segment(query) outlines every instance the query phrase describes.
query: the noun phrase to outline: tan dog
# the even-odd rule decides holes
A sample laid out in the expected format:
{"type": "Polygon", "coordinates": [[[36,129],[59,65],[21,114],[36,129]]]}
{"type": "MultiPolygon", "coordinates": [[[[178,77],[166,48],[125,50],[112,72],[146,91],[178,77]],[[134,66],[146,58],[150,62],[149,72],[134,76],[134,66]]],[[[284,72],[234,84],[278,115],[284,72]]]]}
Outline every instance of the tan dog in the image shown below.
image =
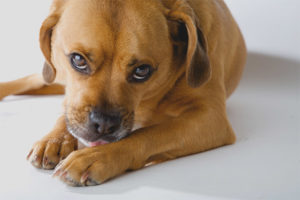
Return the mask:
{"type": "Polygon", "coordinates": [[[235,136],[226,115],[226,100],[237,86],[241,77],[246,57],[246,50],[243,38],[236,23],[222,0],[54,0],[50,15],[43,24],[40,34],[41,49],[46,59],[43,76],[33,75],[16,81],[0,84],[0,98],[12,94],[59,94],[64,92],[62,85],[66,86],[64,103],[65,115],[60,118],[52,132],[34,145],[28,157],[32,164],[38,168],[51,169],[56,168],[55,175],[68,184],[75,186],[96,185],[127,171],[139,169],[149,163],[163,161],[208,150],[235,142],[235,136]],[[90,148],[77,150],[77,139],[90,148]]]}

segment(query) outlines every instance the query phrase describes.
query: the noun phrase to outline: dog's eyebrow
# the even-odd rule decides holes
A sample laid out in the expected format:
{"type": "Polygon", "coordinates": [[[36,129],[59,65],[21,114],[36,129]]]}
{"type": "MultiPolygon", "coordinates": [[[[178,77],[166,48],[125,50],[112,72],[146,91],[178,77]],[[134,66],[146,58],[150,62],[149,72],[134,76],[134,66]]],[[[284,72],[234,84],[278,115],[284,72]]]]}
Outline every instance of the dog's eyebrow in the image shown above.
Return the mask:
{"type": "Polygon", "coordinates": [[[139,62],[138,59],[134,58],[132,58],[129,64],[127,65],[131,67],[134,66],[139,62]]]}
{"type": "Polygon", "coordinates": [[[143,59],[140,60],[135,57],[132,57],[131,61],[129,62],[128,67],[134,67],[138,65],[148,64],[155,68],[157,68],[158,64],[151,59],[147,58],[143,59]]]}
{"type": "Polygon", "coordinates": [[[92,53],[83,49],[79,51],[85,55],[83,56],[86,56],[89,60],[90,62],[94,62],[93,56],[94,57],[92,53]]]}
{"type": "Polygon", "coordinates": [[[73,49],[70,53],[78,53],[82,54],[87,58],[88,58],[90,62],[94,62],[95,61],[94,58],[95,58],[93,53],[89,50],[85,48],[81,45],[76,44],[78,45],[76,45],[77,47],[73,49]]]}

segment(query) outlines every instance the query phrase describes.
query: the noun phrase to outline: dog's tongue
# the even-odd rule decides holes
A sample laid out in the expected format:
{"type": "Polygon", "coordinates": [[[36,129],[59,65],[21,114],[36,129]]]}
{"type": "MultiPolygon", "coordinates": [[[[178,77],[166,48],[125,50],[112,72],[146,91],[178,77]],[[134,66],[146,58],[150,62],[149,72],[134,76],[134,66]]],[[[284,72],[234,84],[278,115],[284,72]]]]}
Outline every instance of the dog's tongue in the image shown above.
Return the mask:
{"type": "Polygon", "coordinates": [[[89,143],[90,147],[93,147],[107,144],[109,143],[107,141],[99,140],[101,141],[91,142],[89,143]]]}

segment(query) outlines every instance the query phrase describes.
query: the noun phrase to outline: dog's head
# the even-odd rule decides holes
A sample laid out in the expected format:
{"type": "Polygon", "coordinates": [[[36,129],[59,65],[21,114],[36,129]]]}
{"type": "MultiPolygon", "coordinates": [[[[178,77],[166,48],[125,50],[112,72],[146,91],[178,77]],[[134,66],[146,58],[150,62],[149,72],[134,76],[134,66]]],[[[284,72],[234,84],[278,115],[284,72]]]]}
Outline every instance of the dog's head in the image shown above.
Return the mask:
{"type": "Polygon", "coordinates": [[[210,68],[207,54],[205,37],[196,22],[192,9],[183,1],[178,0],[164,4],[160,0],[146,1],[122,0],[55,0],[52,7],[50,16],[45,20],[41,29],[40,36],[41,49],[46,58],[46,62],[43,73],[46,82],[61,81],[66,85],[66,92],[65,103],[66,119],[69,131],[86,145],[91,146],[117,141],[127,136],[132,130],[135,120],[135,113],[142,101],[153,98],[171,89],[178,78],[186,74],[187,83],[192,87],[197,87],[207,82],[210,77],[210,68]]]}

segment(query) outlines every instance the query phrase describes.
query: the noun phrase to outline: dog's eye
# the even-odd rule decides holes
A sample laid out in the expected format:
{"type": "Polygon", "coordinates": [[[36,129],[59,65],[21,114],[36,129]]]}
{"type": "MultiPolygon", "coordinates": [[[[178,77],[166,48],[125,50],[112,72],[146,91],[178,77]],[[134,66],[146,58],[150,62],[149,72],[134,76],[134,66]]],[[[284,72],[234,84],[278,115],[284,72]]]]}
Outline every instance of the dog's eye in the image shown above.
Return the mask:
{"type": "Polygon", "coordinates": [[[146,64],[142,65],[134,69],[134,71],[133,71],[131,80],[135,82],[143,82],[149,79],[152,74],[153,70],[153,69],[150,65],[146,64]]]}
{"type": "Polygon", "coordinates": [[[78,71],[84,73],[89,73],[89,66],[85,58],[79,54],[78,53],[74,53],[70,55],[70,61],[73,68],[78,71]]]}

